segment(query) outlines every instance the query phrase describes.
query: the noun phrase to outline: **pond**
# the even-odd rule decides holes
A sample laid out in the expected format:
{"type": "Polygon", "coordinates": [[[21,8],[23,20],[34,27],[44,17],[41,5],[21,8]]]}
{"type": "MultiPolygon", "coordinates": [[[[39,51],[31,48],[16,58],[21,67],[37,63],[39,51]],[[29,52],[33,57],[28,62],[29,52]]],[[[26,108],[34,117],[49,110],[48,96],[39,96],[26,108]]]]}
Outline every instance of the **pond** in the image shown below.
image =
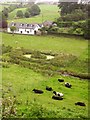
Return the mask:
{"type": "Polygon", "coordinates": [[[55,57],[51,55],[46,55],[48,61],[48,59],[53,59],[55,57]]]}
{"type": "Polygon", "coordinates": [[[25,58],[31,58],[31,54],[27,54],[23,56],[27,57],[25,58]]]}
{"type": "MultiPolygon", "coordinates": [[[[55,57],[51,55],[46,55],[47,59],[46,57],[47,60],[52,59],[55,57]]],[[[26,56],[24,57],[31,58],[31,54],[27,54],[23,56],[26,56]]]]}

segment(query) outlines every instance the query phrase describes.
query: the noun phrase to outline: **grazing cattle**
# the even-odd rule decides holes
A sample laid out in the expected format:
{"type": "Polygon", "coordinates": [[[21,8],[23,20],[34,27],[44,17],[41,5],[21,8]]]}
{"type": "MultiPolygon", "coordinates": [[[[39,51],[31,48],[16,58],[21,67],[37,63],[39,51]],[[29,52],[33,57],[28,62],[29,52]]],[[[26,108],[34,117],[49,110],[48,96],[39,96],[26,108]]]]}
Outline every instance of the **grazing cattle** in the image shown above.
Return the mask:
{"type": "Polygon", "coordinates": [[[58,79],[59,82],[64,82],[64,79],[58,79]]]}
{"type": "Polygon", "coordinates": [[[33,90],[34,92],[38,94],[42,94],[44,92],[42,90],[34,89],[33,90]]]}
{"type": "Polygon", "coordinates": [[[63,100],[63,98],[59,96],[55,95],[54,96],[53,94],[52,99],[59,100],[63,100]]]}
{"type": "Polygon", "coordinates": [[[58,96],[63,97],[63,94],[59,92],[53,91],[54,94],[58,96]]]}
{"type": "Polygon", "coordinates": [[[46,90],[51,91],[53,90],[52,87],[50,87],[46,86],[46,90]]]}
{"type": "Polygon", "coordinates": [[[71,88],[73,86],[69,83],[65,83],[65,86],[69,88],[71,88]]]}
{"type": "Polygon", "coordinates": [[[85,103],[81,102],[77,102],[76,104],[75,102],[75,105],[84,106],[86,106],[85,103]]]}

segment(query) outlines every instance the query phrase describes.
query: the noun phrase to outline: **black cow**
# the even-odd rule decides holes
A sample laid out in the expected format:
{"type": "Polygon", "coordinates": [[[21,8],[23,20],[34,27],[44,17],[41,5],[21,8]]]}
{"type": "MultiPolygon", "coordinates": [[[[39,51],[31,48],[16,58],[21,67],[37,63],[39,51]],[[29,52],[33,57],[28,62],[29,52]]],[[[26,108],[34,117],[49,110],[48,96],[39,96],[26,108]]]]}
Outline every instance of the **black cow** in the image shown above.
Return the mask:
{"type": "Polygon", "coordinates": [[[71,88],[73,86],[69,83],[65,83],[65,86],[69,88],[71,88]]]}
{"type": "Polygon", "coordinates": [[[34,92],[38,94],[42,94],[44,92],[42,90],[34,89],[33,90],[34,92]]]}
{"type": "Polygon", "coordinates": [[[53,90],[52,87],[50,87],[46,86],[46,90],[51,91],[53,90]]]}
{"type": "Polygon", "coordinates": [[[59,96],[55,95],[54,96],[53,94],[52,99],[59,100],[63,100],[63,98],[59,96]]]}
{"type": "Polygon", "coordinates": [[[81,102],[77,102],[76,104],[75,102],[75,105],[84,106],[86,106],[85,103],[81,102]]]}
{"type": "Polygon", "coordinates": [[[64,79],[58,79],[59,82],[64,82],[64,79]]]}

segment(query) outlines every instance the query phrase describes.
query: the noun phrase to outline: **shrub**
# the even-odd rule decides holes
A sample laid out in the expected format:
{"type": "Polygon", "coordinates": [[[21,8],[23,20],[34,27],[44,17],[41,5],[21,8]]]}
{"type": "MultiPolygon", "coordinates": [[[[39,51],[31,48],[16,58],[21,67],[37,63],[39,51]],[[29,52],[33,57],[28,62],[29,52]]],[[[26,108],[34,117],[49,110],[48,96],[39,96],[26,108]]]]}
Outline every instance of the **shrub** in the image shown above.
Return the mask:
{"type": "Polygon", "coordinates": [[[2,48],[2,54],[6,53],[11,52],[12,48],[12,47],[8,45],[9,46],[5,46],[3,43],[2,48]]]}
{"type": "Polygon", "coordinates": [[[27,10],[24,15],[26,18],[29,18],[30,16],[29,12],[27,10]]]}
{"type": "Polygon", "coordinates": [[[60,27],[71,27],[73,23],[74,22],[67,22],[61,21],[57,21],[57,25],[60,27]]]}
{"type": "Polygon", "coordinates": [[[77,28],[74,32],[74,33],[79,34],[83,34],[83,32],[81,28],[77,28]]]}

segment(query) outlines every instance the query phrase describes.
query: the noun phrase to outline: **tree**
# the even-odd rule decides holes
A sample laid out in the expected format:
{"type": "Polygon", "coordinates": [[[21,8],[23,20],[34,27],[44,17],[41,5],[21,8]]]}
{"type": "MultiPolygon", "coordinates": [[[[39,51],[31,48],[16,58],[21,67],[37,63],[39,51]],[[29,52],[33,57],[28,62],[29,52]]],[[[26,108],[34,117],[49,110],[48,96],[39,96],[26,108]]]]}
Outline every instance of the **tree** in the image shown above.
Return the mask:
{"type": "Polygon", "coordinates": [[[16,28],[15,26],[11,26],[10,29],[12,32],[14,36],[14,30],[15,32],[16,28]]]}
{"type": "Polygon", "coordinates": [[[26,11],[24,16],[27,18],[29,18],[30,15],[28,11],[26,11]]]}
{"type": "Polygon", "coordinates": [[[2,16],[4,16],[4,18],[8,18],[8,8],[4,7],[4,9],[2,11],[2,16]]]}
{"type": "Polygon", "coordinates": [[[16,16],[22,18],[23,17],[23,13],[22,10],[18,10],[16,14],[16,16]]]}
{"type": "Polygon", "coordinates": [[[69,2],[61,2],[63,3],[59,3],[58,7],[60,7],[58,8],[62,10],[61,11],[60,13],[63,17],[63,15],[70,14],[76,10],[76,9],[80,9],[84,12],[86,12],[88,7],[88,5],[84,4],[80,4],[69,2]]]}
{"type": "Polygon", "coordinates": [[[31,16],[39,15],[41,10],[40,9],[38,5],[35,4],[30,7],[32,8],[28,8],[28,10],[31,16]]]}
{"type": "Polygon", "coordinates": [[[19,5],[13,5],[15,4],[11,5],[8,7],[8,11],[11,12],[17,8],[19,8],[19,5]]]}
{"type": "Polygon", "coordinates": [[[86,22],[84,29],[84,36],[86,39],[90,39],[90,20],[89,18],[86,22]]]}

